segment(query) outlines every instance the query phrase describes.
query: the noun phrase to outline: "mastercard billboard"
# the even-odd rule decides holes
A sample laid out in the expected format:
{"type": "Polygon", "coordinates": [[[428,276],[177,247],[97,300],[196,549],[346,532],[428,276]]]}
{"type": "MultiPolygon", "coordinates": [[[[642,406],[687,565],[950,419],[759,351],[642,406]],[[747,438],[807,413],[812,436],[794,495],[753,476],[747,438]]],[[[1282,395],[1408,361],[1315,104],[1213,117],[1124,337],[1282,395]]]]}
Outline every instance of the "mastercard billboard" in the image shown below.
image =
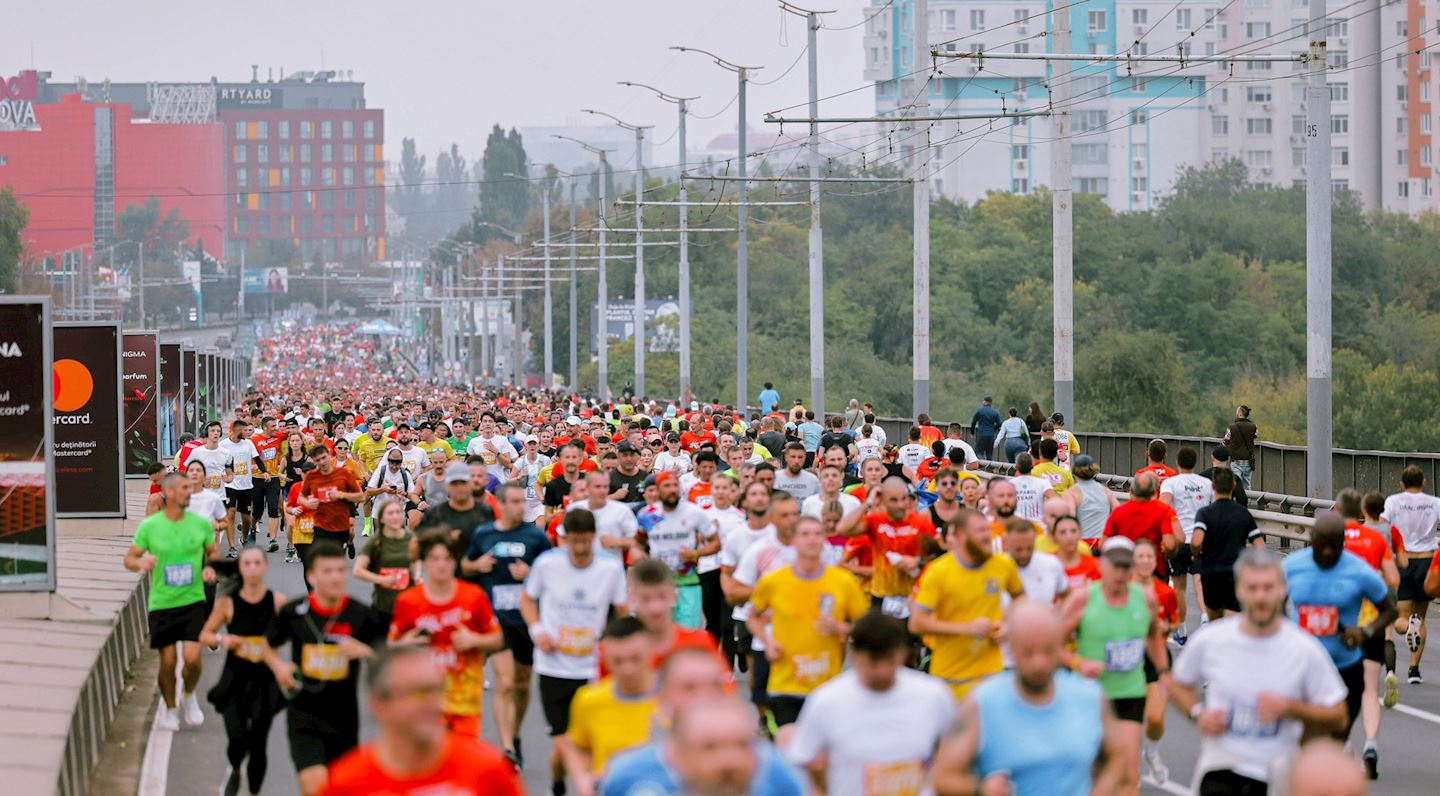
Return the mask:
{"type": "Polygon", "coordinates": [[[0,591],[53,591],[55,587],[54,550],[55,509],[51,431],[52,398],[50,305],[48,297],[0,295],[0,591]]]}
{"type": "Polygon", "coordinates": [[[60,518],[125,517],[124,468],[125,463],[122,439],[122,333],[118,324],[99,322],[55,323],[52,372],[52,448],[54,460],[56,512],[60,518]]]}

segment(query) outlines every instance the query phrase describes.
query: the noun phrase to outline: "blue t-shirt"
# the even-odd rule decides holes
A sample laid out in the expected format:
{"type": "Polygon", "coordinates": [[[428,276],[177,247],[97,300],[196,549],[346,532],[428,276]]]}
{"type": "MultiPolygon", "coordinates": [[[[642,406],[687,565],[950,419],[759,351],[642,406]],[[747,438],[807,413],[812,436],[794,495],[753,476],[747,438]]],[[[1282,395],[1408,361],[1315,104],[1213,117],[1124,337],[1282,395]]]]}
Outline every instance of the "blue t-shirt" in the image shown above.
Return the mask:
{"type": "MultiPolygon", "coordinates": [[[[678,774],[665,762],[661,744],[648,744],[612,758],[603,777],[601,791],[602,796],[657,796],[661,794],[681,794],[687,792],[683,787],[678,774]]],[[[781,759],[770,743],[757,742],[758,766],[748,791],[749,796],[802,796],[807,792],[798,773],[781,759]]]]}
{"type": "Polygon", "coordinates": [[[768,414],[772,412],[781,399],[780,393],[773,389],[766,389],[759,394],[758,399],[762,414],[768,414]]]}
{"type": "Polygon", "coordinates": [[[535,524],[523,522],[515,528],[507,531],[498,530],[493,522],[478,525],[470,539],[466,555],[467,560],[475,560],[487,553],[492,553],[496,564],[490,572],[477,575],[478,583],[482,586],[499,622],[504,625],[523,626],[524,622],[519,609],[523,580],[514,578],[509,571],[509,564],[520,561],[533,565],[536,558],[552,547],[547,536],[535,524]]]}
{"type": "Polygon", "coordinates": [[[807,421],[799,425],[798,430],[801,435],[803,444],[807,452],[813,453],[818,450],[821,438],[824,432],[824,428],[819,422],[807,421]]]}
{"type": "Polygon", "coordinates": [[[1330,655],[1337,668],[1344,669],[1360,662],[1363,654],[1361,647],[1348,648],[1342,642],[1340,633],[1343,628],[1357,626],[1363,598],[1377,605],[1388,596],[1388,589],[1380,575],[1361,558],[1345,550],[1335,566],[1323,571],[1314,561],[1313,547],[1287,555],[1283,563],[1292,607],[1291,616],[1302,628],[1316,637],[1330,655]]]}
{"type": "Polygon", "coordinates": [[[1091,769],[1100,750],[1103,733],[1102,716],[1103,691],[1097,682],[1063,670],[1055,672],[1055,692],[1049,704],[1041,706],[1029,703],[1020,696],[1013,671],[999,673],[978,686],[973,693],[982,732],[975,762],[976,773],[982,778],[1003,771],[1008,772],[1015,796],[1084,796],[1092,791],[1091,769]],[[1034,743],[1039,738],[1064,738],[1064,743],[1034,743]]]}

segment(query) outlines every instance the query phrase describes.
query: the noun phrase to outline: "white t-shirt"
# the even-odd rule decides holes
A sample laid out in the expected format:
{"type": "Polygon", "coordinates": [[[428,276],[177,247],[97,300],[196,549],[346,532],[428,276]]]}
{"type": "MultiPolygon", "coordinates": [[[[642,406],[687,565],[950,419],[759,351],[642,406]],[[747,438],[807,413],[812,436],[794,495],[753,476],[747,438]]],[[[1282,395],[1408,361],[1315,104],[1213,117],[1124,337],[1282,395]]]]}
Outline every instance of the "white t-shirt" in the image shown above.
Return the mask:
{"type": "Polygon", "coordinates": [[[717,532],[707,512],[695,505],[683,500],[678,503],[673,511],[665,511],[662,505],[647,517],[647,524],[652,517],[658,520],[646,530],[650,556],[664,563],[673,571],[678,573],[684,568],[680,558],[680,549],[687,548],[694,550],[717,532]]]}
{"type": "Polygon", "coordinates": [[[1413,553],[1431,552],[1437,550],[1436,526],[1440,519],[1440,498],[1424,493],[1401,492],[1390,496],[1385,501],[1383,517],[1400,531],[1406,551],[1413,553]]]}
{"type": "Polygon", "coordinates": [[[187,466],[190,461],[200,461],[205,465],[206,471],[205,490],[218,497],[223,501],[225,497],[224,491],[226,484],[223,479],[227,467],[232,466],[232,457],[229,451],[224,448],[222,440],[221,446],[212,450],[202,445],[193,450],[187,460],[187,466]]]}
{"type": "MultiPolygon", "coordinates": [[[[1054,605],[1057,596],[1068,594],[1070,587],[1063,563],[1053,554],[1034,551],[1028,565],[1018,568],[1024,591],[1025,598],[1042,605],[1054,605]]],[[[1003,661],[1006,668],[1013,667],[1013,661],[1007,641],[1001,644],[1003,661]]],[[[1006,613],[1013,599],[1008,593],[1002,593],[1002,605],[1006,613]]]]}
{"type": "MultiPolygon", "coordinates": [[[[732,575],[737,582],[753,588],[763,576],[793,563],[797,554],[793,546],[782,544],[773,532],[750,546],[741,558],[732,575]]],[[[748,601],[738,610],[741,615],[735,618],[740,621],[745,621],[749,616],[750,605],[748,601]]],[[[763,651],[764,647],[757,637],[752,643],[752,650],[763,651]]]]}
{"type": "Polygon", "coordinates": [[[392,485],[401,491],[400,495],[388,494],[378,494],[371,499],[371,517],[377,520],[384,505],[393,500],[400,500],[402,507],[409,499],[408,494],[415,484],[415,478],[407,472],[402,461],[401,467],[391,471],[386,460],[382,458],[367,482],[367,488],[375,488],[392,485]]]}
{"type": "Polygon", "coordinates": [[[552,677],[589,681],[598,668],[596,653],[610,607],[626,602],[626,587],[623,565],[615,558],[595,558],[585,569],[577,568],[571,563],[568,550],[556,549],[545,553],[536,559],[524,585],[526,594],[538,603],[540,628],[557,642],[557,652],[547,653],[537,647],[534,653],[534,671],[552,677]]]}
{"type": "Polygon", "coordinates": [[[846,670],[814,691],[806,698],[785,756],[792,764],[803,768],[824,754],[827,764],[827,791],[836,794],[860,794],[880,792],[866,788],[866,780],[893,783],[895,788],[883,792],[922,793],[929,759],[954,720],[956,705],[948,687],[939,679],[904,667],[897,671],[895,684],[886,692],[875,692],[864,686],[852,670],[846,670]]]}
{"type": "Polygon", "coordinates": [[[882,443],[873,437],[869,438],[860,437],[855,440],[855,444],[857,449],[857,461],[863,462],[868,459],[882,457],[882,443]]]}
{"type": "Polygon", "coordinates": [[[488,438],[477,436],[467,444],[467,455],[479,455],[484,459],[487,466],[498,464],[500,454],[507,456],[512,462],[518,455],[514,447],[504,435],[497,434],[488,438]]]}
{"type": "Polygon", "coordinates": [[[523,456],[514,462],[514,468],[524,472],[524,483],[526,491],[526,521],[532,521],[543,512],[542,497],[541,490],[537,488],[539,474],[547,466],[551,465],[551,458],[545,455],[537,453],[533,461],[527,456],[523,456]]]}
{"type": "MultiPolygon", "coordinates": [[[[713,504],[704,510],[716,536],[722,540],[722,547],[731,530],[745,524],[746,516],[742,510],[734,506],[723,509],[717,508],[713,504]]],[[[702,557],[697,564],[697,571],[702,574],[719,569],[721,565],[721,555],[718,551],[716,554],[702,557]]]]}
{"type": "Polygon", "coordinates": [[[1241,615],[1214,621],[1194,635],[1176,659],[1172,676],[1176,682],[1197,689],[1203,684],[1205,709],[1224,709],[1230,716],[1224,735],[1202,739],[1199,768],[1205,768],[1207,760],[1226,759],[1224,766],[1246,777],[1269,782],[1273,765],[1286,759],[1297,751],[1303,730],[1302,721],[1287,718],[1264,724],[1256,716],[1257,697],[1268,692],[1314,705],[1331,706],[1344,701],[1348,692],[1329,656],[1318,640],[1288,620],[1280,620],[1280,630],[1266,637],[1253,637],[1241,631],[1241,615]]]}
{"type": "MultiPolygon", "coordinates": [[[[775,533],[774,525],[768,524],[758,530],[752,528],[745,522],[734,527],[727,535],[722,537],[722,546],[719,555],[719,562],[722,568],[732,569],[731,576],[735,577],[739,566],[749,548],[768,538],[773,540],[775,533]]],[[[732,618],[739,621],[744,621],[747,615],[747,603],[732,608],[732,618]]]]}
{"type": "Polygon", "coordinates": [[[920,463],[931,456],[931,450],[923,445],[916,443],[909,443],[899,448],[896,455],[896,463],[912,470],[916,469],[920,463]]]}
{"type": "Polygon", "coordinates": [[[1033,522],[1042,522],[1044,515],[1043,507],[1046,491],[1053,491],[1053,486],[1048,479],[1032,475],[1014,476],[1009,479],[1016,489],[1017,499],[1015,514],[1033,522]]]}
{"type": "Polygon", "coordinates": [[[888,437],[883,427],[877,424],[872,424],[873,437],[879,444],[882,448],[888,443],[888,437]]]}
{"type": "Polygon", "coordinates": [[[1194,530],[1196,513],[1202,508],[1215,500],[1211,480],[1193,473],[1178,473],[1166,479],[1161,485],[1159,493],[1171,495],[1172,506],[1178,518],[1185,537],[1185,544],[1189,543],[1194,530]]]}
{"type": "Polygon", "coordinates": [[[596,556],[620,561],[621,551],[601,547],[601,538],[634,538],[638,529],[638,523],[628,504],[615,500],[607,499],[604,506],[598,509],[593,507],[593,500],[580,505],[594,515],[596,526],[594,548],[596,556]]]}
{"type": "MultiPolygon", "coordinates": [[[[821,493],[804,499],[801,506],[801,515],[821,519],[823,506],[827,501],[821,493]]],[[[861,503],[858,498],[850,494],[842,492],[836,498],[843,510],[842,517],[860,507],[861,503]]]]}
{"type": "Polygon", "coordinates": [[[202,490],[191,494],[187,507],[187,511],[197,514],[202,517],[211,525],[224,519],[226,512],[223,499],[206,490],[202,490]]]}
{"type": "Polygon", "coordinates": [[[238,490],[250,490],[253,486],[253,479],[251,474],[254,459],[259,456],[258,450],[250,439],[245,438],[236,443],[227,437],[221,440],[219,444],[219,449],[226,452],[232,460],[234,477],[227,487],[238,490]]]}
{"type": "Polygon", "coordinates": [[[978,462],[978,458],[972,446],[963,440],[947,438],[943,440],[947,457],[951,450],[958,447],[964,452],[965,460],[965,466],[967,467],[972,463],[978,462]]]}
{"type": "Polygon", "coordinates": [[[671,472],[682,474],[688,473],[693,470],[693,463],[689,454],[682,450],[678,454],[671,455],[667,449],[655,456],[652,469],[653,473],[671,472]]]}
{"type": "Polygon", "coordinates": [[[419,474],[430,464],[427,451],[417,446],[413,446],[408,452],[402,448],[396,448],[402,452],[402,467],[406,470],[413,486],[419,474]]]}
{"type": "Polygon", "coordinates": [[[775,489],[786,492],[794,497],[799,501],[803,501],[820,492],[820,479],[810,470],[801,470],[799,474],[792,475],[788,469],[781,469],[775,473],[775,489]]]}

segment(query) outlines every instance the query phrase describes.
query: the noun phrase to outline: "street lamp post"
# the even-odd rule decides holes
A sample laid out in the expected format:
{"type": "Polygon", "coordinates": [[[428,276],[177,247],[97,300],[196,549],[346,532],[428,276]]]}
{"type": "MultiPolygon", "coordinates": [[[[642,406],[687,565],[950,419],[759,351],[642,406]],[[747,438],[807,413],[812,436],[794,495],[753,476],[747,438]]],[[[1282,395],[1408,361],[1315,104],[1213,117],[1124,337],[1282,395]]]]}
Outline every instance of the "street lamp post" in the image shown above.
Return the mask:
{"type": "MultiPolygon", "coordinates": [[[[552,134],[555,138],[572,142],[597,155],[599,164],[598,189],[598,217],[600,261],[597,266],[597,292],[598,300],[597,337],[597,394],[602,401],[608,397],[608,302],[605,262],[606,246],[606,150],[591,145],[578,139],[560,134],[552,134]]],[[[573,241],[574,233],[572,224],[571,236],[573,241]]]]}

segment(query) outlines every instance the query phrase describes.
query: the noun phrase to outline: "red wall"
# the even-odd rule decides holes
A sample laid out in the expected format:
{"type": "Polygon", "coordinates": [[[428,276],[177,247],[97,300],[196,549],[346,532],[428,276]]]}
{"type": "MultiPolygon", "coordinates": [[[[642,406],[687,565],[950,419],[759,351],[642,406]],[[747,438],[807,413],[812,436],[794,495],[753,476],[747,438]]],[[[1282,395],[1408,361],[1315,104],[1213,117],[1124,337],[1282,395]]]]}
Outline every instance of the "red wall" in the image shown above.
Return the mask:
{"type": "Polygon", "coordinates": [[[199,236],[206,252],[220,258],[223,248],[225,215],[223,135],[219,123],[194,125],[130,123],[130,107],[121,105],[116,109],[116,213],[121,213],[128,204],[142,204],[152,195],[157,197],[163,214],[175,208],[189,224],[191,241],[199,236]]]}

